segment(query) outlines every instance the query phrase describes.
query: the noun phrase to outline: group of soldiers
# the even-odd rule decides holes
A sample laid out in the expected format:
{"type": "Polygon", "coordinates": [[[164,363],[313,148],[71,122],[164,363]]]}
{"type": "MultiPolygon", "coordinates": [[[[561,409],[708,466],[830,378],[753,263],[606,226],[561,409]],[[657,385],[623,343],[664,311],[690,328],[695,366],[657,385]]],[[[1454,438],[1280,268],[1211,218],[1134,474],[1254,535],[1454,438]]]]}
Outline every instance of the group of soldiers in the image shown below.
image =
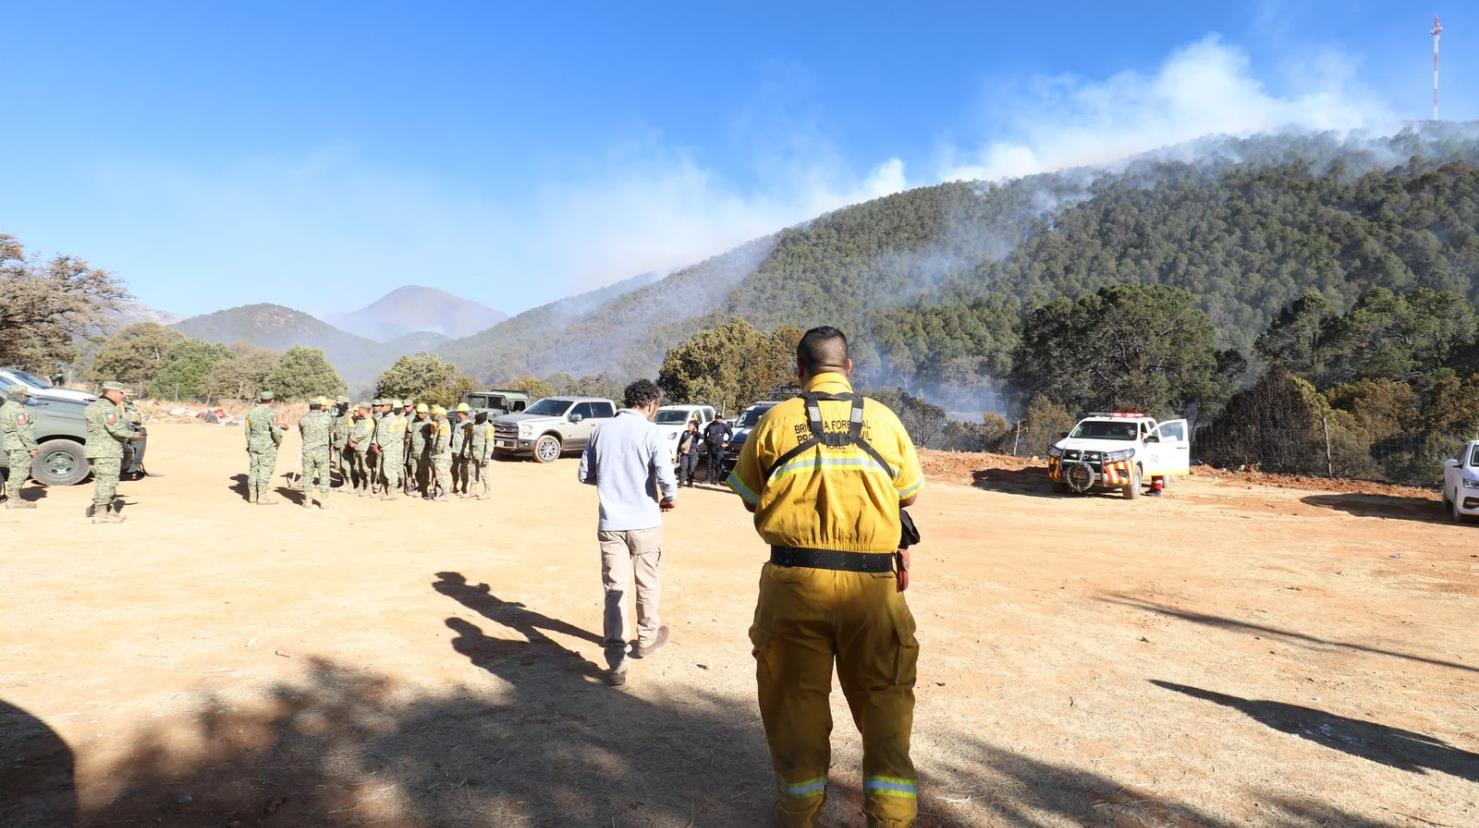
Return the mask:
{"type": "MultiPolygon", "coordinates": [[[[381,399],[351,404],[345,396],[333,401],[323,397],[310,400],[309,411],[296,425],[303,440],[298,482],[303,494],[302,507],[328,509],[328,495],[335,479],[361,497],[377,496],[386,501],[402,496],[446,503],[451,497],[484,499],[490,493],[488,472],[493,448],[493,425],[482,411],[474,413],[465,402],[452,409],[413,400],[381,399]]],[[[270,404],[275,396],[265,390],[243,422],[250,462],[247,480],[247,502],[263,505],[276,504],[269,491],[285,429],[270,404]]]]}

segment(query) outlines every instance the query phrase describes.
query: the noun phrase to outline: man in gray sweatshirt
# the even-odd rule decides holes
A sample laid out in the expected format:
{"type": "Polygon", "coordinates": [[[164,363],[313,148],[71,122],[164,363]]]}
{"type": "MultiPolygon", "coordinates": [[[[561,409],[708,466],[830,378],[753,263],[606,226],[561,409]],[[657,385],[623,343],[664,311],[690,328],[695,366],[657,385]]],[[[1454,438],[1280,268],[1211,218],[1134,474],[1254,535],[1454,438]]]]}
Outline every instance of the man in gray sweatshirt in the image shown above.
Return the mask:
{"type": "Polygon", "coordinates": [[[660,433],[651,421],[662,401],[662,391],[650,380],[638,380],[624,389],[624,408],[593,434],[581,458],[579,481],[597,487],[600,505],[598,529],[605,596],[604,621],[604,646],[608,666],[607,683],[615,687],[625,683],[628,653],[628,604],[625,594],[631,581],[635,579],[638,641],[629,655],[642,659],[668,642],[669,630],[659,618],[662,512],[673,509],[678,484],[660,433]]]}

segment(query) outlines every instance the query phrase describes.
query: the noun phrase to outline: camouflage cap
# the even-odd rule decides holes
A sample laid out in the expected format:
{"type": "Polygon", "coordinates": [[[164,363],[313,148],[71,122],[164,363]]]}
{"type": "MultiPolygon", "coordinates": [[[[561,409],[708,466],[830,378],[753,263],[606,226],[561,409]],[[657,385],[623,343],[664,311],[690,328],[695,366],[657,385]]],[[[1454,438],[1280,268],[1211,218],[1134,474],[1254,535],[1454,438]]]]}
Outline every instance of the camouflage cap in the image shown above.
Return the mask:
{"type": "Polygon", "coordinates": [[[434,405],[431,409],[431,413],[438,415],[444,415],[447,413],[447,409],[440,405],[434,405]]]}
{"type": "Polygon", "coordinates": [[[127,390],[121,383],[114,381],[103,382],[101,387],[103,391],[116,391],[123,392],[127,390]]]}
{"type": "Polygon", "coordinates": [[[21,385],[15,385],[7,388],[0,388],[0,392],[11,399],[24,399],[31,396],[31,391],[28,387],[21,385]]]}
{"type": "Polygon", "coordinates": [[[345,396],[340,396],[336,398],[335,403],[337,405],[348,405],[351,401],[345,396]]]}
{"type": "Polygon", "coordinates": [[[415,405],[415,411],[418,413],[428,413],[430,409],[425,403],[420,403],[415,405]]]}
{"type": "Polygon", "coordinates": [[[456,405],[455,411],[465,413],[471,410],[469,405],[465,402],[461,402],[456,405]]]}
{"type": "Polygon", "coordinates": [[[264,390],[259,393],[258,398],[258,402],[266,402],[274,400],[274,393],[269,390],[264,390]]]}
{"type": "Polygon", "coordinates": [[[402,407],[403,403],[400,399],[391,399],[389,405],[394,408],[398,408],[402,407]]]}
{"type": "Polygon", "coordinates": [[[371,404],[367,402],[362,401],[355,403],[353,407],[356,409],[364,409],[368,410],[371,406],[371,404]]]}
{"type": "Polygon", "coordinates": [[[370,403],[370,405],[375,406],[379,406],[387,404],[387,401],[383,398],[374,398],[370,403]]]}

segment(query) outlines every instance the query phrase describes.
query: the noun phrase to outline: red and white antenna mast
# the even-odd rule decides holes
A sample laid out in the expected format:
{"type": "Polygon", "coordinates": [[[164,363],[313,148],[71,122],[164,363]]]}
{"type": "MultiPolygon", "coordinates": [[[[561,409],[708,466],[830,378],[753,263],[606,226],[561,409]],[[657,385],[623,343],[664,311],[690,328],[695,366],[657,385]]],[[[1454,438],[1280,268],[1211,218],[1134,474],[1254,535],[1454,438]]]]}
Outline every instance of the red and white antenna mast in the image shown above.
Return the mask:
{"type": "Polygon", "coordinates": [[[1440,36],[1443,31],[1439,17],[1435,15],[1432,29],[1430,33],[1433,39],[1433,85],[1432,118],[1436,122],[1439,118],[1439,44],[1440,36]]]}

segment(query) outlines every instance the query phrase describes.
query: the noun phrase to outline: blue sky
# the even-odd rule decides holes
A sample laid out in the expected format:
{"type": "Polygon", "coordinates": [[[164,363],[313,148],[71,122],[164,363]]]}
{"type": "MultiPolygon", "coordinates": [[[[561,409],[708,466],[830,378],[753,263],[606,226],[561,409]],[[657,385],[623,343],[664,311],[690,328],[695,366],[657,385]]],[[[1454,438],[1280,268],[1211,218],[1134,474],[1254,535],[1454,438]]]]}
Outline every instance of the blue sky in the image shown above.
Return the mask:
{"type": "Polygon", "coordinates": [[[770,3],[53,3],[8,3],[0,71],[5,128],[0,129],[0,227],[42,254],[69,252],[117,273],[146,304],[186,315],[266,300],[320,313],[357,309],[402,283],[434,284],[512,313],[644,271],[673,269],[843,204],[957,177],[996,178],[1095,162],[1212,132],[1242,133],[1292,127],[1386,129],[1429,112],[1431,14],[1444,13],[1444,119],[1479,118],[1479,7],[1428,8],[1409,3],[1026,4],[770,3]]]}

